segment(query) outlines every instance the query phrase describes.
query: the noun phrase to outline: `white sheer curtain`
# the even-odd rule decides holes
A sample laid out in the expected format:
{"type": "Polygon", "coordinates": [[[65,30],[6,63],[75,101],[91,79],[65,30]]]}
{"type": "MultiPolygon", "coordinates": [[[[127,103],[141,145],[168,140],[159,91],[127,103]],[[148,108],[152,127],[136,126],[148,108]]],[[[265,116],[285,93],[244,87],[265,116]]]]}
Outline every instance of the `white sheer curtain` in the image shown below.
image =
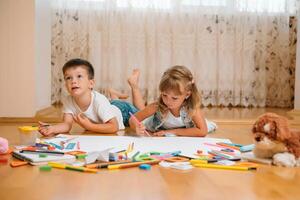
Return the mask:
{"type": "Polygon", "coordinates": [[[52,102],[60,101],[63,87],[61,72],[62,65],[70,58],[79,57],[87,59],[95,66],[97,89],[102,90],[109,86],[122,91],[129,92],[126,80],[133,68],[139,68],[141,72],[141,87],[148,101],[153,101],[158,95],[158,83],[163,72],[169,67],[175,65],[184,65],[190,68],[195,76],[195,80],[202,94],[202,105],[215,105],[268,106],[291,107],[293,103],[294,87],[295,55],[296,51],[295,42],[295,19],[290,17],[294,15],[299,7],[299,0],[162,0],[57,0],[53,2],[52,47],[52,80],[53,84],[52,97],[52,102]]]}

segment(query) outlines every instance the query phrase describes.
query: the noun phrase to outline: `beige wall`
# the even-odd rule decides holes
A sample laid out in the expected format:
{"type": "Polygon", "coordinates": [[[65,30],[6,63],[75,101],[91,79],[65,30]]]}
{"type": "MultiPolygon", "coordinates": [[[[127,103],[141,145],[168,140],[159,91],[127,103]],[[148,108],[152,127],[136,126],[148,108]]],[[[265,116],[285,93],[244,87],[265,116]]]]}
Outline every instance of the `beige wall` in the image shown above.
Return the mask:
{"type": "Polygon", "coordinates": [[[295,86],[295,96],[294,109],[296,110],[300,110],[300,12],[298,15],[297,34],[297,50],[296,65],[296,69],[295,86]]]}
{"type": "MultiPolygon", "coordinates": [[[[47,57],[51,56],[48,49],[38,42],[43,38],[36,36],[43,34],[37,31],[41,26],[36,21],[36,2],[41,2],[44,0],[0,0],[0,58],[1,62],[0,67],[0,117],[30,117],[34,116],[36,111],[43,106],[49,106],[50,104],[50,87],[48,90],[46,82],[50,80],[47,79],[39,83],[38,75],[48,70],[40,70],[38,67],[44,67],[50,70],[50,62],[47,66],[42,66],[43,62],[41,60],[45,59],[48,63],[47,57]],[[42,93],[38,90],[38,87],[42,88],[44,85],[45,87],[44,95],[49,92],[49,96],[41,96],[42,93]],[[41,101],[40,98],[49,98],[48,100],[41,101]]],[[[51,43],[46,39],[45,43],[51,43]]]]}

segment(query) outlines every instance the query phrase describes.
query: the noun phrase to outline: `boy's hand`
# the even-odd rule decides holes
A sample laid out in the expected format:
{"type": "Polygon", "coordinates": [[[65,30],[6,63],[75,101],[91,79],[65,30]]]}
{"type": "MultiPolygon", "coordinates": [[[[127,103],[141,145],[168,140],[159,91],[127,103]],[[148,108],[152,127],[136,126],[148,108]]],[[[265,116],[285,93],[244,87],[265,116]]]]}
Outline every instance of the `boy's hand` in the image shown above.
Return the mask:
{"type": "Polygon", "coordinates": [[[44,136],[45,136],[49,137],[55,135],[55,128],[49,124],[39,121],[38,124],[39,122],[39,127],[38,131],[44,136]]]}
{"type": "Polygon", "coordinates": [[[92,122],[82,113],[79,114],[74,116],[73,118],[75,121],[77,123],[82,127],[87,130],[91,130],[88,128],[91,126],[92,122]]]}

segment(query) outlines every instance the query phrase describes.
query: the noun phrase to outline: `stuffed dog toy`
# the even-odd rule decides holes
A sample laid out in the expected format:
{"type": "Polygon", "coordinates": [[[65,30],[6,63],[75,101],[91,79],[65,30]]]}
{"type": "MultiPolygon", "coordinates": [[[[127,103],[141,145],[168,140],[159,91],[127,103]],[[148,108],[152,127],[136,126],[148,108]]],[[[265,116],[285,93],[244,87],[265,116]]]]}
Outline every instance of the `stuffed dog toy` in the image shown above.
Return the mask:
{"type": "Polygon", "coordinates": [[[273,165],[288,167],[293,167],[300,166],[300,131],[290,129],[289,127],[288,120],[284,117],[278,115],[274,113],[266,113],[259,117],[257,121],[254,124],[252,130],[255,142],[254,155],[259,158],[273,158],[273,165]]]}

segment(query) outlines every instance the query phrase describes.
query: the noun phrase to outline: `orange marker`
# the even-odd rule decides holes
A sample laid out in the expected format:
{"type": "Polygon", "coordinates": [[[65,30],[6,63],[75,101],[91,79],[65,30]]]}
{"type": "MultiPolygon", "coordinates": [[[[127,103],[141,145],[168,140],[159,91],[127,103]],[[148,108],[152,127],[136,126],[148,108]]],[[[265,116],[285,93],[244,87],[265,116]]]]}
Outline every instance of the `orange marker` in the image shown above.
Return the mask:
{"type": "Polygon", "coordinates": [[[17,167],[21,166],[26,165],[29,163],[25,161],[13,161],[10,163],[11,167],[17,167]]]}

